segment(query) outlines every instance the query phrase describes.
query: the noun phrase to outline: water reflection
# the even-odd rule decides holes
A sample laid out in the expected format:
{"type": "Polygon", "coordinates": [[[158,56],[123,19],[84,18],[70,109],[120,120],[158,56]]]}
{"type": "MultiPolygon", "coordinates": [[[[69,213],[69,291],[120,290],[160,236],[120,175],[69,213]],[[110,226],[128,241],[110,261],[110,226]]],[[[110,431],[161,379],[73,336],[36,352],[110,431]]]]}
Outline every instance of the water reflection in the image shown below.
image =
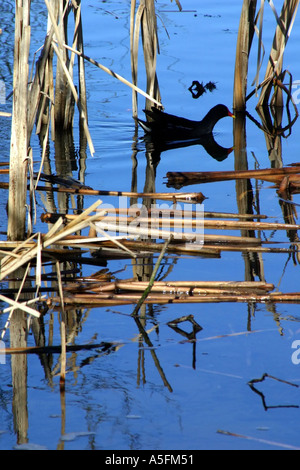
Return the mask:
{"type": "MultiPolygon", "coordinates": [[[[248,384],[251,390],[255,393],[260,396],[264,410],[266,411],[270,409],[283,408],[294,408],[298,409],[299,405],[288,404],[268,405],[267,404],[266,398],[266,394],[259,390],[258,389],[256,384],[264,382],[266,378],[278,384],[283,384],[289,386],[296,387],[294,388],[299,388],[299,385],[298,385],[294,383],[279,379],[266,373],[264,373],[261,378],[257,379],[252,379],[252,380],[248,382],[248,384]]],[[[279,398],[282,400],[282,397],[279,398]]]]}

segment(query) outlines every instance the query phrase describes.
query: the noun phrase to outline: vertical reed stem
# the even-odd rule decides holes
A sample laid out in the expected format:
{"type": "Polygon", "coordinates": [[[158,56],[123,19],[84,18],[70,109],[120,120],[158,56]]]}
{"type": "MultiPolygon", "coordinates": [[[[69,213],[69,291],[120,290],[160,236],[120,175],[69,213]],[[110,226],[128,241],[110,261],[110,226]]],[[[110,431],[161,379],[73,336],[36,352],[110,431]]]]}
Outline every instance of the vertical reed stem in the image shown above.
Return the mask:
{"type": "Polygon", "coordinates": [[[234,95],[233,108],[238,112],[243,112],[246,108],[247,81],[248,69],[248,60],[252,42],[254,30],[254,22],[257,0],[244,0],[242,10],[240,21],[237,44],[235,69],[234,84],[234,95]]]}
{"type": "Polygon", "coordinates": [[[10,175],[9,188],[8,211],[8,224],[7,235],[9,240],[21,240],[25,238],[26,205],[27,171],[27,158],[28,146],[27,123],[28,87],[30,35],[30,0],[16,0],[15,23],[14,75],[13,80],[13,106],[11,136],[10,155],[10,175]]]}
{"type": "MultiPolygon", "coordinates": [[[[285,0],[282,9],[274,37],[273,43],[265,76],[266,85],[262,89],[261,95],[259,101],[258,106],[263,106],[268,104],[273,84],[272,79],[275,76],[280,76],[282,72],[283,58],[284,51],[289,38],[289,37],[297,11],[299,4],[299,0],[285,0]]],[[[281,88],[277,87],[277,92],[275,96],[275,101],[273,104],[277,106],[283,106],[282,93],[281,88]]]]}

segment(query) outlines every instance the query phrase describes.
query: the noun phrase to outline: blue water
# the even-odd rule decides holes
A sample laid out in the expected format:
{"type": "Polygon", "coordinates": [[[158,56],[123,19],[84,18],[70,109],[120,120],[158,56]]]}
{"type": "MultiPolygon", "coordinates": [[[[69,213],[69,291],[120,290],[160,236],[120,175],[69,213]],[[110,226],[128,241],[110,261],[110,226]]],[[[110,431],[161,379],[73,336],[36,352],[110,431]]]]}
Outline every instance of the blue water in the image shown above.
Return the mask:
{"type": "MultiPolygon", "coordinates": [[[[84,344],[92,340],[117,342],[118,348],[108,354],[95,350],[69,353],[65,397],[59,394],[59,355],[54,353],[51,368],[54,373],[50,381],[37,355],[28,355],[28,377],[27,396],[28,424],[25,442],[18,440],[12,407],[11,358],[7,355],[5,365],[0,365],[0,449],[11,449],[25,443],[26,448],[69,449],[159,449],[276,449],[287,445],[299,447],[299,422],[300,390],[286,382],[300,385],[299,366],[292,362],[293,342],[300,339],[300,305],[275,305],[219,304],[190,304],[147,307],[146,329],[153,347],[149,348],[138,336],[139,332],[129,306],[84,310],[74,337],[74,344],[84,344]],[[203,329],[196,336],[197,342],[190,342],[167,325],[169,321],[191,313],[203,329]],[[255,386],[261,395],[250,389],[248,381],[262,377],[264,372],[285,382],[268,378],[255,386]],[[252,438],[246,439],[220,434],[218,429],[252,438]]],[[[199,120],[211,107],[221,102],[232,108],[235,53],[241,2],[202,1],[199,7],[191,0],[183,0],[184,13],[177,12],[175,2],[157,2],[160,52],[157,63],[157,71],[163,104],[167,112],[199,120]],[[216,82],[217,89],[195,101],[188,90],[193,80],[216,82]]],[[[88,63],[86,69],[88,95],[89,125],[95,149],[94,158],[87,152],[85,183],[96,189],[131,191],[132,165],[136,164],[137,191],[144,190],[147,163],[143,143],[139,141],[139,151],[133,160],[133,142],[135,129],[131,108],[131,91],[124,85],[88,63]]],[[[130,1],[99,2],[92,0],[83,6],[85,53],[130,80],[129,23],[130,1]]],[[[223,252],[220,259],[212,259],[170,256],[163,272],[167,280],[245,280],[245,263],[242,254],[223,252]]],[[[165,176],[168,171],[196,171],[233,170],[234,153],[221,164],[208,156],[200,146],[164,152],[156,171],[155,191],[166,191],[165,176]]],[[[299,266],[285,255],[263,254],[262,258],[265,278],[283,292],[299,291],[299,266]]],[[[236,186],[233,182],[190,186],[187,190],[204,192],[206,211],[237,212],[236,186]]],[[[261,168],[270,167],[264,134],[251,122],[247,120],[247,148],[249,169],[255,166],[254,154],[261,168]]],[[[260,212],[281,222],[282,215],[275,189],[269,184],[259,182],[260,212]]],[[[300,79],[300,65],[297,58],[300,30],[300,20],[297,16],[285,57],[285,66],[293,75],[294,80],[300,79]]],[[[283,165],[299,162],[299,119],[290,137],[282,140],[283,165]]],[[[216,140],[225,147],[233,145],[232,122],[228,117],[216,126],[216,140]]],[[[45,13],[37,14],[38,4],[33,1],[34,47],[38,48],[44,37],[45,13]]],[[[264,40],[267,57],[273,35],[275,20],[270,8],[266,5],[264,40]]],[[[7,119],[1,118],[2,160],[9,160],[9,127],[7,119]]],[[[125,278],[132,277],[132,267],[129,261],[109,261],[108,268],[112,273],[126,268],[119,276],[125,278]]],[[[59,344],[60,338],[56,313],[44,316],[46,339],[52,320],[54,325],[54,344],[59,344]]],[[[8,90],[12,82],[9,66],[1,55],[1,65],[8,90]]],[[[7,10],[2,16],[7,22],[4,32],[8,48],[8,30],[14,26],[7,10]]],[[[256,70],[256,44],[250,67],[249,89],[256,70]]],[[[139,62],[139,87],[145,87],[142,55],[139,62]]],[[[41,148],[34,137],[32,143],[34,158],[38,163],[41,148]]],[[[0,209],[4,215],[7,192],[2,190],[0,209]]],[[[84,207],[88,207],[96,199],[84,196],[84,207]]],[[[256,100],[253,96],[248,108],[254,115],[256,100]]],[[[144,99],[139,97],[139,115],[143,115],[144,99]]],[[[118,204],[117,198],[104,198],[103,202],[118,204]]],[[[44,201],[38,197],[39,211],[44,212],[44,201]]],[[[94,273],[94,268],[86,266],[83,273],[94,273]]],[[[0,317],[1,329],[7,318],[3,313],[0,317]]],[[[74,139],[77,149],[78,137],[75,122],[74,139]]],[[[51,160],[55,169],[54,150],[51,146],[51,160]]],[[[79,170],[73,167],[72,175],[78,179],[79,170]]],[[[276,238],[288,241],[284,231],[276,238]]],[[[190,333],[191,323],[181,327],[190,333]]],[[[45,231],[46,227],[38,222],[38,230],[45,231]]],[[[11,101],[0,109],[10,110],[11,101]]],[[[32,334],[27,343],[35,344],[32,334]]],[[[274,4],[280,10],[281,1],[274,4]]]]}

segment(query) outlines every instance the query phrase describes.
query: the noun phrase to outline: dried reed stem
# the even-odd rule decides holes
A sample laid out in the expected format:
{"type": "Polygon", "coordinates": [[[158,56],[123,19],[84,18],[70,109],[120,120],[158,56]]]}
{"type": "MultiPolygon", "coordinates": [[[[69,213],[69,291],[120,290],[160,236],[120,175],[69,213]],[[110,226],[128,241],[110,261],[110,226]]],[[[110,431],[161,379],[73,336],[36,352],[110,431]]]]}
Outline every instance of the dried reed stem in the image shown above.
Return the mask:
{"type": "Polygon", "coordinates": [[[25,236],[26,204],[27,172],[28,139],[27,128],[28,85],[29,67],[28,62],[29,58],[30,38],[31,31],[30,24],[30,0],[16,0],[15,23],[15,49],[14,54],[13,103],[10,155],[10,175],[9,188],[8,211],[8,220],[7,233],[8,239],[15,240],[22,240],[25,236]]]}
{"type": "Polygon", "coordinates": [[[182,185],[182,186],[191,184],[224,181],[255,178],[275,183],[280,183],[285,176],[289,176],[290,180],[293,181],[293,175],[298,175],[294,178],[300,179],[300,165],[295,165],[295,166],[271,169],[251,170],[229,171],[197,172],[168,172],[166,176],[168,179],[168,185],[182,185]]]}
{"type": "MultiPolygon", "coordinates": [[[[87,195],[100,196],[115,196],[133,198],[148,198],[156,200],[168,200],[174,202],[183,202],[187,204],[202,203],[205,198],[202,193],[197,192],[177,193],[166,193],[146,192],[142,193],[136,192],[120,191],[98,190],[83,188],[78,188],[58,187],[58,188],[43,186],[37,186],[35,190],[42,191],[49,191],[66,193],[75,194],[87,195]]],[[[0,186],[6,188],[5,183],[0,186]]]]}
{"type": "MultiPolygon", "coordinates": [[[[263,87],[259,101],[258,106],[263,106],[268,104],[269,98],[273,84],[272,80],[275,76],[279,78],[282,71],[283,57],[286,46],[291,33],[299,4],[299,0],[285,0],[281,12],[280,17],[277,19],[278,23],[275,34],[264,81],[267,84],[263,87]]],[[[282,106],[282,94],[279,92],[273,104],[277,106],[282,106]]]]}
{"type": "Polygon", "coordinates": [[[234,93],[233,108],[238,112],[244,111],[246,107],[247,84],[248,72],[248,62],[254,31],[254,19],[257,1],[255,0],[244,0],[243,3],[237,42],[234,83],[234,93]]]}
{"type": "Polygon", "coordinates": [[[14,255],[20,255],[17,259],[13,256],[8,256],[1,260],[0,269],[1,267],[0,276],[0,280],[2,280],[17,269],[26,264],[32,259],[39,256],[39,250],[42,250],[56,243],[63,238],[66,237],[72,233],[82,230],[87,227],[99,216],[91,216],[87,220],[85,216],[96,209],[101,202],[102,201],[97,201],[88,209],[78,216],[77,220],[71,222],[65,227],[58,230],[62,224],[62,220],[59,220],[52,229],[42,239],[41,244],[28,245],[28,242],[38,235],[34,235],[17,247],[14,251],[14,255]]]}
{"type": "MultiPolygon", "coordinates": [[[[262,294],[252,293],[247,294],[242,292],[237,294],[227,293],[223,292],[221,293],[205,293],[197,295],[179,294],[150,293],[144,301],[147,304],[157,304],[161,305],[172,304],[184,304],[188,303],[192,304],[213,303],[290,303],[300,303],[300,292],[290,293],[266,293],[262,294]]],[[[140,294],[105,294],[94,293],[90,294],[72,294],[65,295],[64,299],[65,305],[75,305],[98,306],[129,305],[138,302],[140,298],[140,294]]],[[[52,306],[56,303],[60,301],[59,297],[54,297],[48,300],[48,304],[52,306]]]]}
{"type": "Polygon", "coordinates": [[[113,77],[117,79],[137,92],[161,108],[162,106],[160,102],[153,98],[147,93],[142,90],[136,86],[120,75],[93,59],[65,44],[63,46],[67,49],[82,57],[108,74],[113,77]]]}

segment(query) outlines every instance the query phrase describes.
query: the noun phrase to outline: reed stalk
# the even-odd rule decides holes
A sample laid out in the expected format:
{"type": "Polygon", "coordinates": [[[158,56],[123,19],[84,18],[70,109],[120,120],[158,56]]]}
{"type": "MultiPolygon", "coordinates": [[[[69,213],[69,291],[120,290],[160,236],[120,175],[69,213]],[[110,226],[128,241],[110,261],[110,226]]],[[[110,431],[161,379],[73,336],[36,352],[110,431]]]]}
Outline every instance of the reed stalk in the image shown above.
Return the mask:
{"type": "MultiPolygon", "coordinates": [[[[299,0],[285,0],[279,18],[277,18],[277,25],[270,54],[264,81],[265,85],[262,89],[259,101],[257,106],[264,106],[268,105],[271,92],[273,85],[273,78],[280,78],[282,73],[283,59],[285,49],[292,29],[299,5],[299,0]]],[[[276,106],[283,106],[281,87],[277,87],[275,90],[274,100],[272,104],[276,106]]]]}
{"type": "MultiPolygon", "coordinates": [[[[144,302],[146,304],[156,304],[160,305],[175,304],[173,305],[188,304],[229,303],[261,303],[265,304],[288,303],[296,304],[300,302],[300,292],[286,293],[267,293],[261,294],[251,293],[247,294],[242,292],[237,294],[228,293],[205,293],[193,296],[185,294],[185,295],[157,293],[148,295],[144,302]]],[[[78,306],[83,305],[91,307],[101,306],[103,307],[121,305],[130,305],[139,301],[140,297],[140,293],[136,294],[132,293],[128,294],[105,294],[93,293],[91,294],[74,294],[65,295],[64,300],[66,305],[78,306]]],[[[60,301],[59,297],[53,297],[47,301],[52,307],[60,301]]]]}
{"type": "Polygon", "coordinates": [[[295,166],[271,169],[251,170],[230,171],[198,172],[168,172],[166,176],[168,179],[168,186],[174,185],[179,186],[177,185],[183,186],[192,184],[216,182],[243,179],[249,179],[253,178],[267,181],[278,184],[281,183],[282,179],[287,176],[289,177],[290,181],[300,181],[300,165],[295,165],[295,166]]]}
{"type": "Polygon", "coordinates": [[[257,1],[255,0],[244,0],[243,3],[238,35],[236,53],[235,71],[234,80],[233,109],[238,112],[243,112],[246,107],[247,86],[248,72],[248,64],[252,41],[254,33],[254,20],[257,1]]]}
{"type": "MultiPolygon", "coordinates": [[[[199,226],[199,218],[197,219],[187,218],[185,212],[177,219],[173,217],[171,218],[163,217],[159,218],[151,216],[151,212],[149,217],[142,217],[138,215],[135,217],[120,217],[103,215],[94,221],[97,222],[102,221],[105,223],[115,223],[117,227],[125,224],[129,225],[137,222],[143,226],[162,228],[172,228],[195,229],[199,226]]],[[[244,221],[235,221],[215,220],[203,219],[201,223],[204,229],[225,230],[263,230],[267,231],[288,230],[300,230],[300,224],[266,222],[244,221]]],[[[72,220],[76,219],[76,216],[70,216],[66,215],[65,220],[72,220]]]]}
{"type": "Polygon", "coordinates": [[[183,242],[199,241],[199,244],[210,242],[241,244],[246,243],[250,245],[260,245],[262,240],[252,237],[237,237],[239,236],[204,234],[200,231],[188,232],[180,231],[160,230],[152,227],[134,226],[123,224],[110,223],[105,221],[96,223],[96,230],[99,226],[101,230],[107,230],[116,233],[123,233],[127,236],[141,237],[145,239],[152,238],[167,239],[171,236],[176,240],[183,242]]]}
{"type": "Polygon", "coordinates": [[[81,57],[85,60],[91,63],[99,68],[111,76],[117,79],[121,82],[128,86],[138,93],[145,97],[146,99],[151,101],[154,104],[160,107],[161,107],[161,103],[138,87],[117,73],[102,64],[79,51],[65,44],[64,43],[64,47],[74,53],[81,57]]]}
{"type": "MultiPolygon", "coordinates": [[[[196,192],[177,193],[167,192],[160,193],[154,192],[133,192],[125,191],[103,190],[97,190],[85,188],[77,188],[59,187],[57,188],[45,186],[37,186],[35,190],[41,191],[45,191],[63,193],[77,194],[95,196],[113,196],[133,198],[147,198],[155,200],[164,200],[171,201],[175,203],[179,202],[183,202],[187,204],[202,203],[205,198],[202,193],[196,192]]],[[[6,187],[4,182],[0,187],[6,187]]]]}
{"type": "Polygon", "coordinates": [[[13,100],[13,105],[11,131],[10,160],[10,170],[8,208],[8,218],[7,235],[9,240],[22,240],[25,238],[26,210],[26,191],[27,187],[28,147],[29,147],[27,125],[28,89],[27,87],[29,74],[29,55],[31,30],[30,23],[30,0],[16,0],[15,23],[15,49],[14,53],[13,100]]]}
{"type": "Polygon", "coordinates": [[[97,201],[88,209],[78,216],[77,220],[71,222],[65,227],[60,228],[62,224],[62,220],[59,220],[54,226],[42,239],[41,244],[28,244],[29,241],[38,236],[38,234],[33,235],[28,241],[25,241],[14,250],[13,255],[19,255],[16,259],[15,256],[8,256],[2,259],[0,265],[0,280],[5,279],[10,274],[21,267],[25,265],[33,259],[39,256],[39,250],[41,250],[57,243],[61,239],[75,232],[80,231],[89,226],[89,224],[93,222],[97,215],[92,216],[88,219],[85,219],[85,216],[97,208],[101,201],[97,201]]]}
{"type": "MultiPolygon", "coordinates": [[[[137,86],[138,71],[138,55],[140,31],[141,31],[147,82],[147,93],[152,99],[150,100],[146,99],[146,108],[152,107],[152,100],[155,100],[159,107],[161,107],[161,99],[156,71],[156,62],[157,52],[159,52],[157,32],[156,14],[154,0],[141,0],[136,12],[136,0],[131,0],[131,7],[130,30],[131,70],[132,68],[132,81],[135,86],[137,86]]],[[[138,113],[137,106],[137,95],[136,90],[134,90],[132,99],[133,107],[133,117],[137,117],[138,113]]]]}

